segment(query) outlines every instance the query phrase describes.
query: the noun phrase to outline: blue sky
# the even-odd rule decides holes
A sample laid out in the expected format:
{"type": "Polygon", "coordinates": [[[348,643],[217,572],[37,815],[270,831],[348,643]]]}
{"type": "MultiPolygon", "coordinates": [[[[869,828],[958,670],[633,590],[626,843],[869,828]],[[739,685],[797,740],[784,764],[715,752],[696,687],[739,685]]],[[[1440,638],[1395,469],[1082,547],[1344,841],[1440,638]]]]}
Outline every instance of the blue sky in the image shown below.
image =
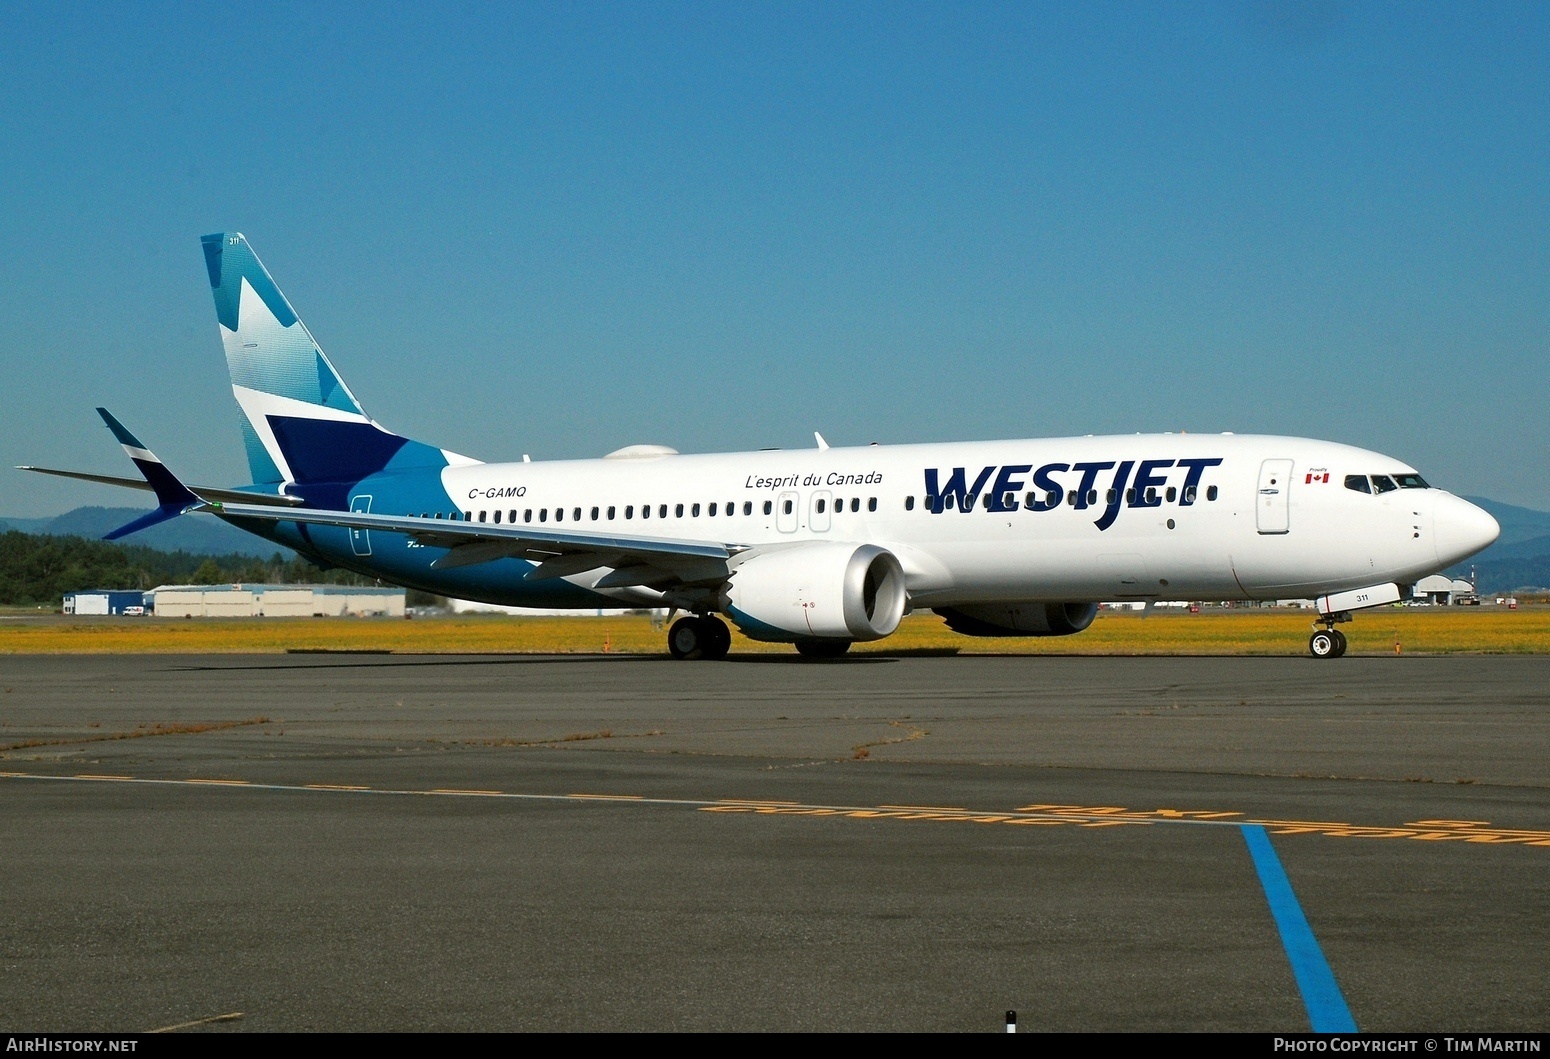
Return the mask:
{"type": "MultiPolygon", "coordinates": [[[[8,379],[0,417],[0,461],[130,473],[92,408],[104,403],[184,476],[215,485],[247,479],[198,236],[243,231],[368,411],[389,428],[484,459],[585,457],[638,441],[697,451],[809,446],[816,428],[834,445],[1165,430],[1267,432],[1335,439],[1391,453],[1449,490],[1550,510],[1550,6],[1542,4],[1291,3],[1041,4],[18,4],[0,6],[0,358],[8,379]]],[[[0,515],[45,516],[85,503],[136,504],[135,494],[3,471],[0,515]]]]}

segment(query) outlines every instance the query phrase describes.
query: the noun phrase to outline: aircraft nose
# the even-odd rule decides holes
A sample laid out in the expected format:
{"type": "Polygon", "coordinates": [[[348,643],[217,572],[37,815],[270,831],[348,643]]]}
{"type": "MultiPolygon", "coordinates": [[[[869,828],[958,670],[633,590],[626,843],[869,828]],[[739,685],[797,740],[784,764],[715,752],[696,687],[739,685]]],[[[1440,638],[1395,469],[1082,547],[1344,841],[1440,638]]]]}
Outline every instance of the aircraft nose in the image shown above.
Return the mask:
{"type": "Polygon", "coordinates": [[[1499,524],[1489,513],[1469,502],[1449,494],[1440,494],[1434,513],[1434,539],[1436,543],[1439,564],[1444,567],[1457,563],[1484,549],[1496,540],[1500,532],[1499,524]]]}

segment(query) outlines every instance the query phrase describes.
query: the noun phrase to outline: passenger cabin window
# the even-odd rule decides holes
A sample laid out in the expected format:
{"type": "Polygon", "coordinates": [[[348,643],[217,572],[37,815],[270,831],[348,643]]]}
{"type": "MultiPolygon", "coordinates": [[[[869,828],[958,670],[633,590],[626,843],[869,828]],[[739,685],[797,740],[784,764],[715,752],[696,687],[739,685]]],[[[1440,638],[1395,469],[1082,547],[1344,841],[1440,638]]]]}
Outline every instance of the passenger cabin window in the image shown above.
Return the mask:
{"type": "Polygon", "coordinates": [[[915,504],[915,498],[912,494],[905,497],[904,504],[905,511],[913,511],[915,504]]]}
{"type": "Polygon", "coordinates": [[[763,514],[768,515],[772,513],[773,509],[773,501],[766,500],[763,505],[763,514]]]}
{"type": "Polygon", "coordinates": [[[868,511],[873,512],[877,511],[878,501],[876,497],[871,497],[868,501],[868,511]]]}
{"type": "Polygon", "coordinates": [[[1372,490],[1369,481],[1366,475],[1346,475],[1344,479],[1345,488],[1354,491],[1371,494],[1372,490]]]}
{"type": "MultiPolygon", "coordinates": [[[[659,505],[658,514],[660,518],[666,518],[668,511],[668,505],[664,503],[659,505]]],[[[681,505],[679,505],[679,513],[681,516],[681,505]]]]}
{"type": "Polygon", "coordinates": [[[752,514],[753,505],[751,501],[745,501],[743,507],[743,512],[744,516],[752,514]]]}
{"type": "Polygon", "coordinates": [[[517,511],[513,508],[508,515],[508,521],[513,524],[517,522],[517,511]]]}
{"type": "Polygon", "coordinates": [[[1212,485],[1208,487],[1206,495],[1208,501],[1214,501],[1218,498],[1219,492],[1218,486],[1212,485]]]}
{"type": "Polygon", "coordinates": [[[547,509],[539,509],[539,522],[547,522],[548,513],[547,509]]]}
{"type": "Polygon", "coordinates": [[[707,515],[710,517],[716,517],[718,504],[713,502],[709,504],[707,515]]]}
{"type": "Polygon", "coordinates": [[[641,512],[641,517],[644,519],[650,519],[652,510],[651,505],[642,505],[641,512]]]}
{"type": "Polygon", "coordinates": [[[607,520],[611,521],[615,519],[616,515],[616,510],[615,506],[608,506],[606,516],[607,520]]]}
{"type": "Polygon", "coordinates": [[[696,503],[692,505],[691,514],[694,518],[700,516],[700,510],[701,504],[696,503]]]}
{"type": "Polygon", "coordinates": [[[497,524],[501,522],[502,514],[501,510],[497,510],[493,512],[493,517],[492,521],[497,524]]]}
{"type": "Polygon", "coordinates": [[[629,520],[634,518],[634,505],[627,505],[625,508],[625,519],[629,520]]]}
{"type": "Polygon", "coordinates": [[[590,515],[590,519],[594,521],[598,520],[600,512],[598,507],[595,506],[591,508],[590,515]]]}
{"type": "Polygon", "coordinates": [[[527,523],[531,523],[533,518],[533,509],[524,509],[523,521],[527,523]]]}
{"type": "Polygon", "coordinates": [[[782,509],[784,514],[791,514],[793,510],[793,503],[790,499],[783,501],[782,509]]]}
{"type": "MultiPolygon", "coordinates": [[[[573,521],[580,521],[582,517],[582,510],[580,506],[573,508],[573,521]]],[[[595,510],[593,516],[595,519],[595,510]]]]}
{"type": "Polygon", "coordinates": [[[818,499],[816,503],[815,508],[818,513],[823,513],[825,510],[825,501],[822,499],[818,499]]]}
{"type": "Polygon", "coordinates": [[[1078,491],[1073,489],[1069,491],[1067,499],[1068,505],[1073,507],[1076,505],[1078,498],[1078,491]]]}
{"type": "Polygon", "coordinates": [[[555,521],[558,522],[563,521],[564,515],[564,508],[557,507],[555,511],[555,521]]]}

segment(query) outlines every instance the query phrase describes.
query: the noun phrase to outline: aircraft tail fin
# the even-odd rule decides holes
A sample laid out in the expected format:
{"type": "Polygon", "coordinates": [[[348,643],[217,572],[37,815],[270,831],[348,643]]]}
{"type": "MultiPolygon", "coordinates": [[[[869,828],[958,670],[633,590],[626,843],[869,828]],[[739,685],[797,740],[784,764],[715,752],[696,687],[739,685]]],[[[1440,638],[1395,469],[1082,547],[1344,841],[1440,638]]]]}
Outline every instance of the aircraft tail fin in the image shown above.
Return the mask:
{"type": "Polygon", "coordinates": [[[114,540],[176,517],[205,502],[190,490],[149,450],[110,413],[104,408],[98,406],[97,411],[151,487],[160,503],[157,509],[120,527],[105,535],[104,540],[114,540]]]}
{"type": "Polygon", "coordinates": [[[244,415],[243,433],[254,484],[355,482],[392,465],[442,467],[451,462],[474,462],[386,431],[369,418],[240,232],[204,235],[202,243],[234,393],[244,415]]]}

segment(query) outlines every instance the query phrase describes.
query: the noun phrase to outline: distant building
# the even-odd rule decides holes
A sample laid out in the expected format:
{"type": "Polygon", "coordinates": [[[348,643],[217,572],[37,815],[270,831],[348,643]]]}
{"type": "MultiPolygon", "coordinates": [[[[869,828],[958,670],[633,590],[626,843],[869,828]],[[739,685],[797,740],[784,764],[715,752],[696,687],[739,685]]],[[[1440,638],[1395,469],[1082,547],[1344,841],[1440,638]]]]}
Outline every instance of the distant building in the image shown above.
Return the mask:
{"type": "Polygon", "coordinates": [[[1421,579],[1415,584],[1413,598],[1419,601],[1442,605],[1454,604],[1467,597],[1472,599],[1475,595],[1475,588],[1468,580],[1448,577],[1442,574],[1434,574],[1421,579]]]}
{"type": "Polygon", "coordinates": [[[149,612],[148,593],[138,590],[86,590],[64,594],[62,612],[67,615],[142,615],[149,612]]]}
{"type": "Polygon", "coordinates": [[[211,586],[177,585],[160,586],[145,594],[154,601],[155,614],[159,617],[242,617],[405,616],[406,591],[402,588],[319,585],[232,584],[211,586]]]}

